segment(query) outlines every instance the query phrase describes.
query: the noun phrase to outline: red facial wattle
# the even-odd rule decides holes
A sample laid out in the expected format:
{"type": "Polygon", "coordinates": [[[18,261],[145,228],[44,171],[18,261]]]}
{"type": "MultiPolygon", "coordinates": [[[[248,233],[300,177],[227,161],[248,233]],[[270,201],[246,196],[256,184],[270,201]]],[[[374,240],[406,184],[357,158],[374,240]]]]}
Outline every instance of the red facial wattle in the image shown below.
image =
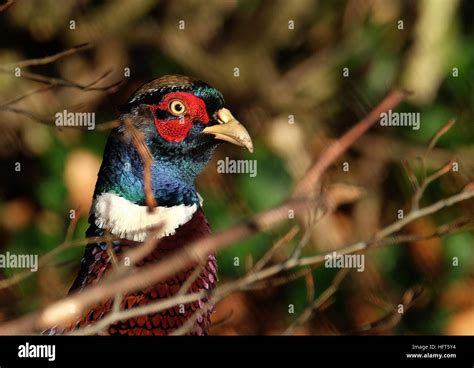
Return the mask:
{"type": "Polygon", "coordinates": [[[180,142],[184,140],[195,121],[199,121],[204,124],[208,124],[209,118],[204,101],[191,93],[183,92],[173,92],[166,95],[161,102],[155,105],[150,105],[148,109],[153,113],[155,126],[159,135],[169,142],[180,142]],[[184,104],[185,108],[185,112],[174,119],[164,120],[157,118],[155,112],[158,110],[169,111],[170,102],[174,100],[178,100],[184,104]]]}

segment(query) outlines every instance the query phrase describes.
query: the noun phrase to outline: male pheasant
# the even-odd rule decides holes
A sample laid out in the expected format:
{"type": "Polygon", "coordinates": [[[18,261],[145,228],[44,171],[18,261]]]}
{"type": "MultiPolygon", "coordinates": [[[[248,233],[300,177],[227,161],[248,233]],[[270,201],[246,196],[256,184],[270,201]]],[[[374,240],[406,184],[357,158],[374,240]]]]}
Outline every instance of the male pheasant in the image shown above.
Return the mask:
{"type": "MultiPolygon", "coordinates": [[[[150,228],[160,224],[157,237],[160,238],[152,252],[133,267],[139,267],[164,259],[172,252],[209,233],[209,226],[202,208],[202,201],[195,187],[195,179],[208,163],[217,145],[225,141],[253,150],[251,139],[247,131],[224,106],[224,99],[220,92],[202,81],[189,77],[177,75],[168,75],[148,82],[136,91],[122,108],[120,118],[121,122],[130,121],[141,134],[152,156],[151,175],[152,192],[158,206],[150,213],[147,209],[144,188],[144,164],[125,123],[111,131],[105,150],[95,189],[89,220],[90,226],[86,233],[88,237],[103,236],[107,232],[122,239],[113,243],[113,249],[118,258],[131,248],[136,247],[147,238],[150,228]]],[[[101,334],[114,335],[165,335],[180,327],[207,300],[201,300],[156,313],[113,323],[101,334]]],[[[81,292],[87,286],[98,282],[114,267],[105,243],[87,244],[79,273],[68,293],[81,292]]],[[[174,295],[192,272],[193,268],[178,273],[164,282],[160,282],[143,290],[125,295],[121,304],[121,309],[129,309],[174,295]]],[[[92,324],[107,315],[113,306],[111,299],[90,310],[78,321],[66,329],[52,328],[48,334],[63,333],[92,324]]],[[[200,275],[191,285],[190,292],[215,288],[217,277],[217,268],[215,255],[210,255],[200,275]]],[[[207,335],[210,322],[210,311],[196,320],[190,334],[197,335],[207,335]]]]}

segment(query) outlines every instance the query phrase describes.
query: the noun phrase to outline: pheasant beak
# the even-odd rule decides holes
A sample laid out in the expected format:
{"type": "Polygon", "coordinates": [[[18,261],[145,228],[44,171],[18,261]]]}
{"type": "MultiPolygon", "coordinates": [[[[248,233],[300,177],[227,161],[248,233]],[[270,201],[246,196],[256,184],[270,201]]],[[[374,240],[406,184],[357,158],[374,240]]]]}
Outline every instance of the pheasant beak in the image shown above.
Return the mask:
{"type": "Polygon", "coordinates": [[[234,117],[228,109],[222,108],[215,113],[215,117],[219,124],[207,127],[202,132],[206,134],[214,134],[216,139],[226,141],[236,145],[244,147],[253,153],[253,144],[249,134],[245,127],[237,120],[234,117]]]}

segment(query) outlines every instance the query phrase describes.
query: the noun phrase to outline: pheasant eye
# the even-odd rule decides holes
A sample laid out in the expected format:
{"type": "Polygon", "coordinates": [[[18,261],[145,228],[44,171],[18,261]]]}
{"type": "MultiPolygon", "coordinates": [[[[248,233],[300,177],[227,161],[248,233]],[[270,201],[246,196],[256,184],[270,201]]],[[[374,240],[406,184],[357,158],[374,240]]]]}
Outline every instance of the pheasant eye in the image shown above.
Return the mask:
{"type": "Polygon", "coordinates": [[[169,105],[169,109],[170,113],[177,116],[182,115],[186,112],[186,108],[183,102],[179,100],[175,99],[175,100],[170,101],[169,105]]]}

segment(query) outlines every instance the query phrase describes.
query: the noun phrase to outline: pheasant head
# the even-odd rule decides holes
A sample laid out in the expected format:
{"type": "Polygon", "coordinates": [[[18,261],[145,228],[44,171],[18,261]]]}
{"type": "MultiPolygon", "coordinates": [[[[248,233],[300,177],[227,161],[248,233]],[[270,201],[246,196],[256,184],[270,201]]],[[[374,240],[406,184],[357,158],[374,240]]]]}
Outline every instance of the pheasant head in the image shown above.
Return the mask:
{"type": "Polygon", "coordinates": [[[113,234],[139,241],[145,240],[146,228],[159,220],[163,223],[163,235],[170,235],[176,227],[189,219],[190,214],[200,206],[200,198],[195,188],[195,179],[210,160],[215,149],[220,143],[229,142],[253,150],[252,142],[247,131],[224,106],[224,98],[218,90],[201,81],[185,76],[172,75],[159,78],[146,83],[133,94],[126,105],[121,107],[121,121],[130,123],[139,132],[152,157],[151,172],[153,195],[163,212],[167,208],[168,216],[150,215],[143,214],[145,202],[143,175],[144,169],[143,159],[138,153],[136,145],[127,130],[127,123],[112,131],[107,145],[94,196],[94,205],[92,211],[93,221],[99,228],[108,230],[113,234]]]}

